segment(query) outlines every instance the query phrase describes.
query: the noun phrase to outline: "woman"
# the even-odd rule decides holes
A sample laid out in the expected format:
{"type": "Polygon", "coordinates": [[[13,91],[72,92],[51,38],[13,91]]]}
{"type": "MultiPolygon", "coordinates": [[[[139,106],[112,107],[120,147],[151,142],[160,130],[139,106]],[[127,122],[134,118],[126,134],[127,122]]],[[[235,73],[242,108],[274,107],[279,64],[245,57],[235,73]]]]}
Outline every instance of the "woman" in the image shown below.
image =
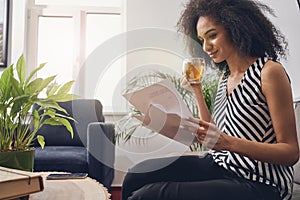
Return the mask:
{"type": "MultiPolygon", "coordinates": [[[[159,164],[169,158],[149,160],[135,166],[126,176],[123,185],[123,199],[203,199],[207,200],[218,199],[250,199],[290,199],[292,194],[293,174],[292,166],[298,161],[299,154],[291,89],[289,79],[283,67],[279,62],[280,57],[285,58],[285,50],[287,46],[283,36],[265,16],[262,11],[271,11],[267,6],[250,0],[191,0],[187,5],[178,23],[179,31],[201,44],[203,49],[224,73],[220,81],[216,98],[213,115],[211,116],[205,104],[200,84],[190,84],[184,77],[182,85],[193,92],[197,100],[200,119],[190,119],[199,125],[196,136],[199,141],[212,150],[205,157],[181,157],[166,167],[155,171],[137,174],[133,173],[146,166],[159,164]]],[[[196,51],[193,46],[190,52],[194,55],[196,51]]]]}

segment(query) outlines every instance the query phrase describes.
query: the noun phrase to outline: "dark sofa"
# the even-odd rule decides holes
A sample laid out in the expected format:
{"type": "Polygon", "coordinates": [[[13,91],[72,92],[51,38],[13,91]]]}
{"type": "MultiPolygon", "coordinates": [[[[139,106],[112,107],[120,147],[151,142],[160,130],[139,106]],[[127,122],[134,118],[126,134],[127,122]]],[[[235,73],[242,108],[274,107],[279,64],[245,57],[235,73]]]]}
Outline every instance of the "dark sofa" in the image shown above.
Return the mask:
{"type": "MultiPolygon", "coordinates": [[[[56,126],[44,125],[36,134],[44,136],[46,144],[44,149],[40,148],[36,141],[34,145],[36,149],[35,154],[34,167],[34,171],[50,171],[73,172],[83,172],[88,173],[89,177],[94,178],[109,189],[114,177],[114,170],[113,168],[115,156],[115,147],[112,142],[115,133],[113,125],[105,122],[102,111],[102,105],[99,100],[91,99],[76,99],[76,100],[60,103],[58,104],[69,112],[68,113],[76,120],[71,122],[74,132],[74,137],[71,139],[71,135],[64,126],[56,126]]],[[[32,109],[38,109],[37,104],[32,109]]]]}
{"type": "MultiPolygon", "coordinates": [[[[300,161],[298,161],[294,166],[294,174],[293,195],[292,200],[300,200],[300,161]]],[[[296,101],[295,104],[295,113],[296,119],[297,131],[299,147],[300,147],[300,101],[296,101]]]]}

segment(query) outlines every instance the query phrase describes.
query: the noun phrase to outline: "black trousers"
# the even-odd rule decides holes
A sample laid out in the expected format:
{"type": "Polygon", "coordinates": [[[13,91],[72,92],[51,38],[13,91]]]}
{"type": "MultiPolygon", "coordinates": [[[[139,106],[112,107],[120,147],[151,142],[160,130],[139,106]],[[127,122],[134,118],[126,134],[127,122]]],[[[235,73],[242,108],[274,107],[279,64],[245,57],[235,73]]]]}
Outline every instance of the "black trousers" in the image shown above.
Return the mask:
{"type": "Polygon", "coordinates": [[[279,200],[280,198],[279,192],[277,188],[260,183],[247,180],[239,177],[214,163],[211,155],[208,154],[204,156],[188,156],[161,158],[148,160],[142,162],[130,169],[125,177],[122,188],[122,199],[125,200],[208,200],[279,200]]]}

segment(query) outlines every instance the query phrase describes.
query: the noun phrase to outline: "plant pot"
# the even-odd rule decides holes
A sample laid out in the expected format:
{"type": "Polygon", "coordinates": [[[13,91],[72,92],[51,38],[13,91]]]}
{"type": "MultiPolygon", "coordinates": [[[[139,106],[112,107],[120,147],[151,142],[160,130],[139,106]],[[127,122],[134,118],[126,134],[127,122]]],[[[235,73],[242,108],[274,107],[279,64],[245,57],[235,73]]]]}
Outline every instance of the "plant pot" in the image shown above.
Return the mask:
{"type": "Polygon", "coordinates": [[[27,150],[13,151],[1,152],[0,155],[0,166],[17,169],[28,171],[33,171],[34,163],[34,155],[35,149],[33,148],[31,148],[27,150]]]}

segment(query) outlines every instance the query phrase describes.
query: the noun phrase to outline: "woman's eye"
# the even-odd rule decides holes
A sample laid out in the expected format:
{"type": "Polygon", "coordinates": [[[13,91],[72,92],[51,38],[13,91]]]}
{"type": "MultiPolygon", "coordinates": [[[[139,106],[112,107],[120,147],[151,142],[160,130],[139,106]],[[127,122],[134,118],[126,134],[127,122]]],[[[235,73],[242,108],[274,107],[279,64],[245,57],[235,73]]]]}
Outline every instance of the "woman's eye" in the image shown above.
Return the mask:
{"type": "Polygon", "coordinates": [[[215,39],[217,35],[218,34],[212,34],[208,37],[211,39],[215,39]]]}

